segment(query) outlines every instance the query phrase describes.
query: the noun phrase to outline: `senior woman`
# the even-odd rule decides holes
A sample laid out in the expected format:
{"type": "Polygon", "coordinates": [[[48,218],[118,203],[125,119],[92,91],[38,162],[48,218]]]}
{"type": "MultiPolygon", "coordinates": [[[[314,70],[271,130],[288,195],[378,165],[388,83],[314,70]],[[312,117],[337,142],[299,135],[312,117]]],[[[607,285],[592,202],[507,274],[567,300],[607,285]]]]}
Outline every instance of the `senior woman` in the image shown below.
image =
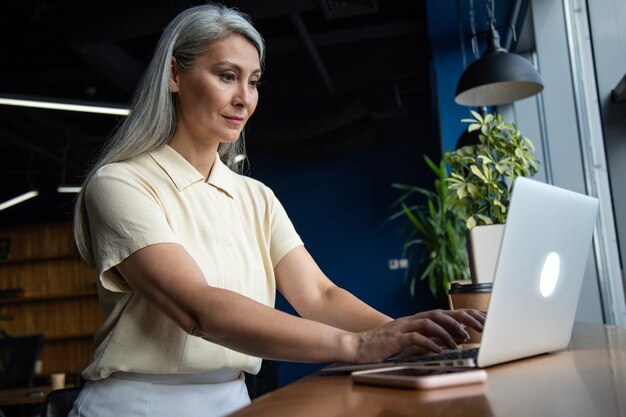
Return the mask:
{"type": "Polygon", "coordinates": [[[220,5],[204,5],[185,10],[168,25],[136,93],[130,115],[117,130],[86,177],[76,205],[74,228],[76,244],[84,261],[97,269],[99,294],[106,318],[96,337],[97,347],[92,361],[83,373],[86,383],[70,416],[223,416],[249,403],[243,372],[258,373],[262,358],[312,362],[376,362],[414,348],[439,352],[441,344],[452,346],[468,337],[464,325],[480,330],[485,316],[475,310],[425,312],[395,320],[379,312],[332,283],[308,253],[278,199],[268,187],[236,172],[232,159],[243,150],[243,129],[257,105],[265,51],[263,39],[244,14],[220,5]],[[299,314],[300,318],[274,309],[275,291],[280,291],[299,314]]]}

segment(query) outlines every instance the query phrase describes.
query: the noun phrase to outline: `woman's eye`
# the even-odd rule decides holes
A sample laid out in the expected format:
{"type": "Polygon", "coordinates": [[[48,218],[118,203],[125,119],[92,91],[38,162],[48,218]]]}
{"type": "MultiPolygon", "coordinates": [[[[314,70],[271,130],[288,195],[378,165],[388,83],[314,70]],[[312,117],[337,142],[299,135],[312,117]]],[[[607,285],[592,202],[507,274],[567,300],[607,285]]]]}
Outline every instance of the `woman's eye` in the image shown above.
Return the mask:
{"type": "Polygon", "coordinates": [[[250,85],[255,88],[261,85],[262,83],[260,79],[254,79],[249,81],[250,85]]]}
{"type": "Polygon", "coordinates": [[[221,73],[221,78],[225,81],[235,81],[236,78],[234,74],[232,73],[223,73],[222,75],[221,73]]]}

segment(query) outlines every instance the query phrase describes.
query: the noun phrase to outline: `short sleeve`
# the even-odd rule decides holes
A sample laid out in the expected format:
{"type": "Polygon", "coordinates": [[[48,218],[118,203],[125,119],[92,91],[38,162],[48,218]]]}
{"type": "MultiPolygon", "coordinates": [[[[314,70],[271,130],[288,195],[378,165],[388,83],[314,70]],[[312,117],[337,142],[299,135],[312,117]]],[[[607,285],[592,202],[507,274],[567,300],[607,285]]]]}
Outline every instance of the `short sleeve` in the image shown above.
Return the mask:
{"type": "Polygon", "coordinates": [[[85,200],[93,250],[99,279],[106,289],[117,292],[132,292],[131,288],[114,268],[118,264],[137,251],[153,244],[170,242],[180,243],[167,222],[167,217],[149,183],[123,169],[115,164],[102,167],[88,183],[85,194],[85,200]]]}
{"type": "Polygon", "coordinates": [[[294,226],[287,214],[283,206],[273,192],[270,191],[271,195],[270,214],[270,253],[272,264],[274,268],[287,253],[296,247],[304,245],[294,226]]]}

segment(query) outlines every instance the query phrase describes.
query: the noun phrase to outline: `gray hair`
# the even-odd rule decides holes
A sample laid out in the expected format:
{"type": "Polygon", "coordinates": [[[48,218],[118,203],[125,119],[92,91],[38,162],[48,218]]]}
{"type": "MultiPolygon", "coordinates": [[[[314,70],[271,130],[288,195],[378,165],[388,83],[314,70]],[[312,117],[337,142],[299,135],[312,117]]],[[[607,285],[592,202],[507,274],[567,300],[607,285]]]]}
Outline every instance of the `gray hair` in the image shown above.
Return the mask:
{"type": "MultiPolygon", "coordinates": [[[[143,76],[134,95],[130,114],[121,124],[98,155],[97,159],[84,178],[82,190],[77,197],[74,215],[74,238],[78,251],[84,262],[93,267],[95,263],[85,205],[84,195],[87,184],[100,167],[108,164],[126,160],[159,149],[169,141],[176,128],[177,121],[173,95],[169,89],[169,81],[171,73],[171,60],[173,56],[182,68],[188,68],[192,66],[199,55],[203,53],[211,43],[224,39],[233,35],[241,35],[252,43],[258,50],[261,66],[263,66],[265,55],[265,47],[263,38],[251,23],[248,16],[234,9],[215,4],[206,4],[185,10],[173,19],[165,29],[157,45],[156,51],[143,76]]],[[[234,157],[245,152],[245,145],[243,133],[235,143],[221,143],[218,149],[220,158],[233,169],[238,170],[239,166],[234,157]]]]}

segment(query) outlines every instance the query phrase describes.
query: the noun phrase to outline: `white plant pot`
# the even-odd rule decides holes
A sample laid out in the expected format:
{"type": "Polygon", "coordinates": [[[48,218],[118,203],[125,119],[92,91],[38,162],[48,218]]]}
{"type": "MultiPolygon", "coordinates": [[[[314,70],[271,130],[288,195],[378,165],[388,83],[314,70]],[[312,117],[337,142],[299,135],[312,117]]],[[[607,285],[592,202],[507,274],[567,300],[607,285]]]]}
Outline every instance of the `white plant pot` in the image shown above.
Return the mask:
{"type": "Polygon", "coordinates": [[[499,224],[495,225],[486,225],[476,226],[469,231],[468,236],[468,258],[472,283],[478,283],[493,282],[501,241],[505,226],[504,224],[499,224]]]}

